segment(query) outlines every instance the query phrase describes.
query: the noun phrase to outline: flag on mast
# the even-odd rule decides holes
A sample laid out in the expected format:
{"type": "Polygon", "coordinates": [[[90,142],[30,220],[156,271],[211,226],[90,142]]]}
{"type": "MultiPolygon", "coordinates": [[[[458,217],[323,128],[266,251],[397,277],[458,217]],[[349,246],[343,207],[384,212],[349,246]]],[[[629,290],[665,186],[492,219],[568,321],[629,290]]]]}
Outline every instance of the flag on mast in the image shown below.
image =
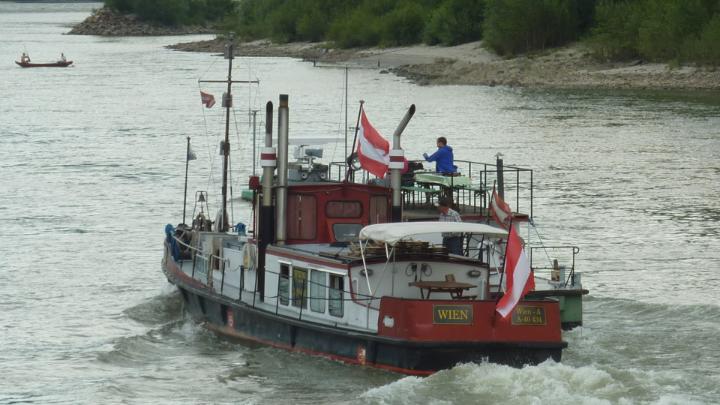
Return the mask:
{"type": "Polygon", "coordinates": [[[504,318],[511,313],[522,297],[535,288],[534,275],[531,270],[530,265],[521,240],[517,233],[515,227],[511,227],[508,239],[506,253],[504,270],[506,278],[506,290],[504,295],[498,302],[496,306],[496,311],[504,318]]]}
{"type": "Polygon", "coordinates": [[[213,95],[212,94],[201,91],[200,90],[201,100],[202,104],[204,104],[206,108],[210,108],[215,105],[215,99],[213,95]]]}
{"type": "Polygon", "coordinates": [[[364,109],[362,109],[358,135],[359,146],[358,144],[358,157],[363,169],[382,179],[387,172],[390,160],[389,155],[390,146],[388,141],[372,126],[366,116],[364,109]]]}
{"type": "Polygon", "coordinates": [[[512,218],[512,211],[510,207],[498,194],[493,186],[493,192],[491,201],[489,209],[491,215],[498,225],[507,230],[510,226],[512,218]]]}
{"type": "Polygon", "coordinates": [[[187,161],[194,160],[198,159],[196,154],[192,149],[188,143],[187,157],[187,161]]]}

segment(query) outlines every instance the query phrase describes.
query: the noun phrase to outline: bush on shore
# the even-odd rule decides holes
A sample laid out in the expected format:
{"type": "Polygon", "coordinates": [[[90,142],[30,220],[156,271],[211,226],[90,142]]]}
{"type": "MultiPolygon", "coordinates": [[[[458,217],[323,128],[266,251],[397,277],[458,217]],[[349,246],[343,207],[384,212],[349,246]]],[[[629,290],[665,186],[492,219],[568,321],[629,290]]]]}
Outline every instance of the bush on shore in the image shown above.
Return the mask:
{"type": "Polygon", "coordinates": [[[486,17],[484,31],[486,45],[501,55],[512,55],[564,44],[577,38],[579,21],[576,4],[573,0],[486,0],[486,17]]]}
{"type": "Polygon", "coordinates": [[[430,44],[440,43],[450,45],[481,39],[482,33],[482,12],[485,0],[243,0],[240,4],[238,13],[227,21],[224,27],[238,33],[245,39],[271,38],[277,41],[309,41],[328,40],[341,47],[406,45],[425,41],[430,44]]]}
{"type": "Polygon", "coordinates": [[[157,22],[168,25],[180,25],[203,24],[209,21],[217,21],[234,12],[236,4],[233,0],[105,0],[105,6],[122,13],[135,13],[140,19],[152,22],[157,22]]]}
{"type": "Polygon", "coordinates": [[[596,25],[593,29],[590,43],[597,57],[613,60],[635,58],[640,58],[651,61],[680,63],[685,62],[694,62],[704,64],[718,64],[720,60],[720,4],[715,0],[652,0],[622,1],[603,0],[598,4],[596,12],[596,25]]]}

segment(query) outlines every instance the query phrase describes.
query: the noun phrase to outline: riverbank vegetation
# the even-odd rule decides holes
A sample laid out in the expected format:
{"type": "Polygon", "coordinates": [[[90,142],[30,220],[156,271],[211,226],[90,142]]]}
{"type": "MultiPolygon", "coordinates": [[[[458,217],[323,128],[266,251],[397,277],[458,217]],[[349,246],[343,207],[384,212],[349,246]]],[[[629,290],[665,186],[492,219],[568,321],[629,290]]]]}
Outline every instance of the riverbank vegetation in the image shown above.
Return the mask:
{"type": "Polygon", "coordinates": [[[203,25],[209,22],[214,22],[235,14],[237,3],[233,0],[104,0],[105,6],[121,13],[137,15],[142,20],[170,25],[203,25]]]}
{"type": "Polygon", "coordinates": [[[484,39],[485,46],[501,55],[510,56],[543,50],[578,40],[586,41],[595,56],[605,60],[642,60],[677,63],[720,64],[720,0],[240,0],[236,2],[229,0],[106,0],[106,5],[122,12],[134,12],[142,18],[174,24],[212,20],[222,16],[221,29],[235,32],[246,40],[269,38],[276,42],[327,41],[330,45],[343,48],[369,46],[395,46],[421,43],[453,45],[484,39]]]}

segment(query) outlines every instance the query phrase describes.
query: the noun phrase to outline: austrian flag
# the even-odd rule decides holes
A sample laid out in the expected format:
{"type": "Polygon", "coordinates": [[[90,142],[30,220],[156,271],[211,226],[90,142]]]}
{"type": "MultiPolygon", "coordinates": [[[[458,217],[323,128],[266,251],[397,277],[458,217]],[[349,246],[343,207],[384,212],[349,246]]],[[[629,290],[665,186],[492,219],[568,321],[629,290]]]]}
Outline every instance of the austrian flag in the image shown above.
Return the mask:
{"type": "Polygon", "coordinates": [[[506,290],[504,296],[497,302],[496,311],[505,319],[513,310],[522,297],[535,288],[534,277],[520,238],[517,234],[515,227],[511,227],[507,245],[504,270],[506,278],[506,290]]]}
{"type": "Polygon", "coordinates": [[[215,100],[213,95],[209,93],[206,93],[202,91],[200,91],[201,99],[202,104],[204,104],[206,108],[210,108],[215,105],[215,100]]]}
{"type": "Polygon", "coordinates": [[[381,136],[379,132],[371,125],[363,109],[361,116],[358,137],[359,144],[358,147],[358,157],[361,164],[362,168],[380,178],[384,178],[389,166],[389,142],[381,136]]]}
{"type": "Polygon", "coordinates": [[[511,223],[512,217],[512,211],[509,205],[498,195],[497,191],[493,187],[493,192],[489,210],[492,217],[496,222],[497,224],[505,229],[509,229],[511,223]]]}

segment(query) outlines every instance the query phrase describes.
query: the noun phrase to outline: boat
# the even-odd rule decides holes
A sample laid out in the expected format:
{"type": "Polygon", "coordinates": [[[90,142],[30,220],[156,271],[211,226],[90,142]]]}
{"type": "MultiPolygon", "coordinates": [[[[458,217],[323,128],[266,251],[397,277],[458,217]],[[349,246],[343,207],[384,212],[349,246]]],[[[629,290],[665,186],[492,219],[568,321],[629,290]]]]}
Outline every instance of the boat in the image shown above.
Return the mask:
{"type": "Polygon", "coordinates": [[[24,68],[43,67],[68,67],[74,62],[66,60],[64,54],[61,54],[61,58],[55,62],[37,63],[32,63],[28,55],[25,51],[21,56],[20,61],[15,61],[16,64],[24,68]]]}
{"type": "Polygon", "coordinates": [[[37,63],[25,62],[15,61],[16,64],[24,68],[43,67],[67,67],[71,65],[74,61],[60,61],[45,63],[37,63]]]}
{"type": "MultiPolygon", "coordinates": [[[[491,260],[496,254],[487,249],[486,241],[507,238],[506,229],[483,222],[440,223],[415,216],[411,223],[403,212],[402,175],[400,136],[416,110],[412,105],[395,130],[390,168],[390,186],[350,180],[347,163],[344,178],[335,180],[328,175],[316,181],[288,181],[289,95],[279,95],[277,147],[273,147],[273,103],[267,102],[265,141],[260,158],[263,176],[252,176],[248,184],[253,191],[253,221],[249,228],[239,223],[232,226],[227,214],[227,170],[230,151],[228,125],[224,134],[222,204],[212,222],[205,191],[197,191],[191,224],[166,225],[161,267],[168,281],[178,287],[189,314],[220,335],[356,364],[412,375],[426,375],[467,362],[491,362],[519,366],[551,360],[560,361],[567,344],[563,339],[559,301],[548,296],[524,297],[506,319],[497,314],[496,305],[502,294],[502,280],[494,280],[491,260]],[[454,255],[436,242],[443,232],[461,233],[479,244],[479,254],[454,255]]],[[[231,86],[233,49],[232,41],[225,50],[228,62],[228,91],[222,98],[227,120],[232,106],[231,86]]]]}

